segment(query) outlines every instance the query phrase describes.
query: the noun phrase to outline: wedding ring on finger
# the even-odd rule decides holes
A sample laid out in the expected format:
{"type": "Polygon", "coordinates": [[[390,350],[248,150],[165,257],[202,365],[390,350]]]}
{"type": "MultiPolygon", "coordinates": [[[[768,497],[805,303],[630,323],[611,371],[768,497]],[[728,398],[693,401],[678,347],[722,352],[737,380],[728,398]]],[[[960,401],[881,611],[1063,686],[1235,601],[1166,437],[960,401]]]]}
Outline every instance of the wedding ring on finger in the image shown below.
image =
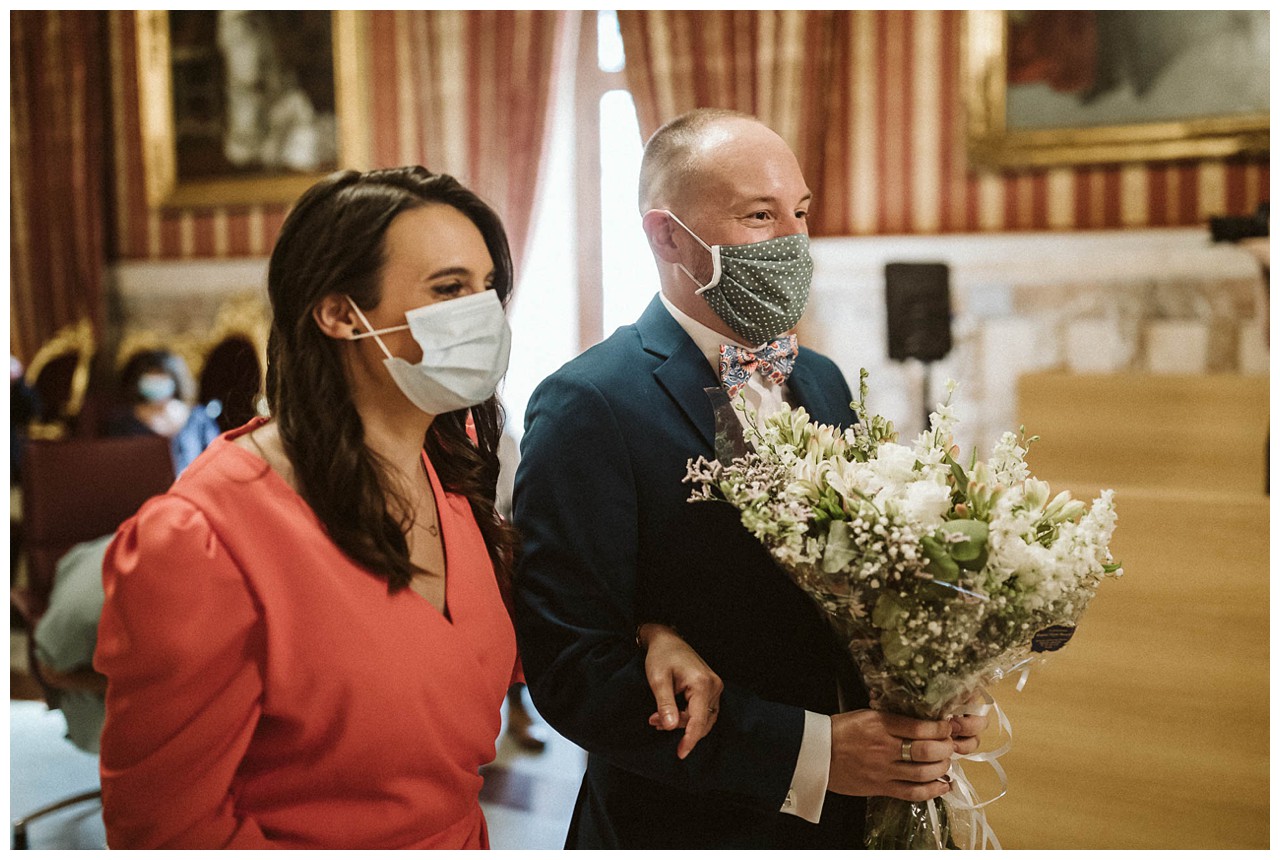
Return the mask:
{"type": "Polygon", "coordinates": [[[913,739],[904,739],[902,742],[900,754],[900,760],[904,762],[913,762],[912,749],[913,739]]]}

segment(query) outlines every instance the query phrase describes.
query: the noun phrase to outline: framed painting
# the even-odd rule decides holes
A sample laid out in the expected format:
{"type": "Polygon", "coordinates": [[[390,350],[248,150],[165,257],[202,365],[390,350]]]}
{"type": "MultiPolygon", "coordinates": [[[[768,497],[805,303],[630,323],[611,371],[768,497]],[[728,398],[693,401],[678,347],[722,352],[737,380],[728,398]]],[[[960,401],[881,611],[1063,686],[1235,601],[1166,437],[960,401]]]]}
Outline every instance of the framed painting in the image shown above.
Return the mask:
{"type": "Polygon", "coordinates": [[[1265,10],[1150,11],[983,11],[967,12],[965,50],[968,148],[975,164],[990,167],[1039,167],[1068,164],[1220,157],[1269,151],[1269,12],[1265,10]]]}
{"type": "Polygon", "coordinates": [[[137,11],[140,113],[147,198],[152,207],[198,207],[290,202],[320,177],[340,167],[366,167],[368,162],[367,83],[363,13],[352,11],[150,11],[137,11]]]}

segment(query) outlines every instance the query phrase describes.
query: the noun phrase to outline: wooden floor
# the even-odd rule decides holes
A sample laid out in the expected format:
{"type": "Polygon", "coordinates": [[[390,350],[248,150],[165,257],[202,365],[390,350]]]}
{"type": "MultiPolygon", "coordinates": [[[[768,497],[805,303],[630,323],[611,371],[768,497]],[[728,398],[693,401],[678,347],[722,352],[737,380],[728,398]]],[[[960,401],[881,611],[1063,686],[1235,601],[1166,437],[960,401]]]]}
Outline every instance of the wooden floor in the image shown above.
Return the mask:
{"type": "Polygon", "coordinates": [[[1114,473],[1127,481],[1115,484],[1119,522],[1112,549],[1125,568],[1125,577],[1104,583],[1072,642],[1033,671],[1022,693],[1008,681],[993,691],[1014,725],[1014,748],[1002,761],[1009,774],[1009,794],[988,808],[989,819],[1005,847],[1047,849],[1262,849],[1269,848],[1269,498],[1261,491],[1268,409],[1266,379],[1163,377],[1069,378],[1046,374],[1026,378],[1021,389],[1027,431],[1044,435],[1028,460],[1034,472],[1058,488],[1092,499],[1100,476],[1114,473]],[[1145,449],[1153,467],[1145,471],[1139,435],[1149,430],[1159,441],[1145,449]],[[1224,428],[1222,403],[1234,401],[1224,428]]]}

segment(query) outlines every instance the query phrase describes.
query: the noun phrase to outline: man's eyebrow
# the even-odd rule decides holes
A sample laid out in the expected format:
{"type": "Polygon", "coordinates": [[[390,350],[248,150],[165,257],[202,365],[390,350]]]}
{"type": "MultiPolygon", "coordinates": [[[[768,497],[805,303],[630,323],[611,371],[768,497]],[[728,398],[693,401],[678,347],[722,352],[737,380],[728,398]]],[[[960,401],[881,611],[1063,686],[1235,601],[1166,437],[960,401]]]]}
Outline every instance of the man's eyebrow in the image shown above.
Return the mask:
{"type": "MultiPolygon", "coordinates": [[[[747,206],[762,204],[775,205],[779,203],[778,198],[771,196],[762,195],[757,197],[752,198],[742,201],[742,205],[747,206]]],[[[808,192],[799,200],[799,204],[803,204],[811,201],[813,197],[813,192],[808,192]]]]}

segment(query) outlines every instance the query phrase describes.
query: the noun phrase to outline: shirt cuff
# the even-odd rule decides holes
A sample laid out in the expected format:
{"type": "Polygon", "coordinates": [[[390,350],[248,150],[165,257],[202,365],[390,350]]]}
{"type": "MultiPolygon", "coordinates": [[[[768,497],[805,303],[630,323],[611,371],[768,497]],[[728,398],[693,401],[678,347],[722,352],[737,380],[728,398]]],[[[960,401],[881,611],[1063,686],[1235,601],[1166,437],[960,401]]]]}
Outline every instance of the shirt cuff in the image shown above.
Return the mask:
{"type": "Polygon", "coordinates": [[[819,823],[829,780],[831,749],[831,722],[829,716],[806,711],[803,737],[790,788],[780,812],[794,815],[814,824],[819,823]]]}

